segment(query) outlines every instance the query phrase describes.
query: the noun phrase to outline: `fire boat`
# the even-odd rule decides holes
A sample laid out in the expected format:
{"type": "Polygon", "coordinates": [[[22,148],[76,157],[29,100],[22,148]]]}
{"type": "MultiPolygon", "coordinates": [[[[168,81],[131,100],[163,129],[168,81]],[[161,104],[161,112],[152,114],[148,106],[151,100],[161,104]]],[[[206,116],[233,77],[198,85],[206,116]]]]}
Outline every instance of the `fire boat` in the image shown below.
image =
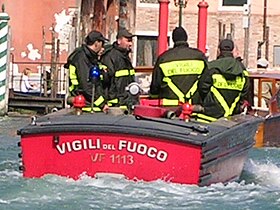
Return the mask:
{"type": "Polygon", "coordinates": [[[112,109],[109,113],[85,113],[80,110],[81,104],[77,98],[75,108],[64,109],[38,118],[33,117],[31,123],[17,131],[21,138],[20,142],[22,163],[21,168],[25,178],[39,178],[49,174],[71,178],[76,180],[85,175],[96,178],[103,176],[115,176],[137,181],[147,181],[163,180],[167,182],[205,186],[215,183],[225,183],[238,180],[240,176],[249,151],[254,146],[254,138],[258,125],[262,122],[262,118],[242,114],[226,118],[222,118],[215,122],[208,124],[190,120],[188,116],[195,110],[195,105],[185,104],[179,106],[181,114],[178,118],[174,111],[163,107],[153,106],[149,99],[142,99],[140,105],[135,105],[130,113],[112,109]]]}
{"type": "MultiPolygon", "coordinates": [[[[226,118],[222,118],[210,124],[194,121],[189,117],[198,107],[186,103],[179,105],[175,110],[157,105],[151,101],[142,99],[139,105],[131,106],[128,111],[110,108],[108,113],[85,113],[81,111],[84,104],[82,97],[78,96],[74,100],[74,107],[61,110],[38,118],[33,117],[29,124],[17,131],[21,138],[20,144],[22,164],[20,168],[23,172],[23,176],[27,178],[39,178],[49,174],[71,178],[76,180],[85,175],[96,178],[104,176],[114,176],[136,181],[150,181],[163,180],[167,182],[205,186],[215,183],[227,183],[239,179],[249,151],[254,146],[254,137],[259,125],[264,119],[252,115],[242,114],[226,118]]],[[[167,13],[168,5],[167,1],[160,1],[160,14],[165,16],[160,19],[159,54],[167,49],[167,13]]],[[[198,41],[200,49],[205,52],[206,35],[202,33],[198,41]]],[[[206,23],[199,29],[206,33],[206,23]]],[[[207,4],[203,1],[200,7],[207,8],[207,4]]],[[[132,91],[138,89],[131,87],[132,91]]],[[[199,18],[202,22],[205,18],[199,18]]]]}

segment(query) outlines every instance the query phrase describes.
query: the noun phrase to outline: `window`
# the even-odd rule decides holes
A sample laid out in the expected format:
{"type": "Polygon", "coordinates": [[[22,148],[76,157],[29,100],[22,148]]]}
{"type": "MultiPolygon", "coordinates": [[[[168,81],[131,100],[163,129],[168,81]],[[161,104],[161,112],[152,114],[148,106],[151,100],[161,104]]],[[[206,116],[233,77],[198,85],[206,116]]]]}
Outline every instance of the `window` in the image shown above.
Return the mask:
{"type": "Polygon", "coordinates": [[[222,11],[243,11],[243,5],[246,4],[250,4],[251,0],[219,0],[219,10],[222,11]]]}
{"type": "Polygon", "coordinates": [[[137,7],[141,7],[154,8],[159,8],[159,4],[158,0],[138,0],[137,3],[137,7]]]}
{"type": "Polygon", "coordinates": [[[140,3],[148,3],[157,4],[158,2],[158,0],[140,0],[140,3]]]}
{"type": "Polygon", "coordinates": [[[222,5],[223,6],[244,6],[242,5],[247,4],[247,0],[223,0],[222,5]]]}
{"type": "Polygon", "coordinates": [[[136,66],[152,66],[155,64],[157,56],[157,36],[137,36],[137,59],[136,66]]]}

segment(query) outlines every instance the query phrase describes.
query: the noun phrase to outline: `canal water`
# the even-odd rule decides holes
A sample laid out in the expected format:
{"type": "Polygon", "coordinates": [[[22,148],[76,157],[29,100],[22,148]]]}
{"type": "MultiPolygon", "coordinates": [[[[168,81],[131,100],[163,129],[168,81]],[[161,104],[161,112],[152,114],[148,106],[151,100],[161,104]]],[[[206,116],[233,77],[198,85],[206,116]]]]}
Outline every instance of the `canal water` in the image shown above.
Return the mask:
{"type": "Polygon", "coordinates": [[[0,117],[0,209],[3,210],[39,210],[71,209],[76,210],[99,209],[114,209],[118,210],[125,209],[141,209],[192,210],[236,210],[240,209],[253,210],[263,209],[276,210],[280,210],[280,148],[270,148],[252,149],[241,178],[239,182],[233,182],[226,185],[220,184],[215,184],[208,187],[201,187],[168,183],[160,181],[150,182],[135,182],[114,178],[109,178],[93,179],[89,177],[83,176],[81,180],[75,181],[69,179],[56,176],[47,176],[41,179],[28,179],[22,178],[22,173],[18,170],[19,162],[18,154],[20,151],[17,144],[20,140],[15,131],[29,122],[29,118],[22,118],[0,117]]]}

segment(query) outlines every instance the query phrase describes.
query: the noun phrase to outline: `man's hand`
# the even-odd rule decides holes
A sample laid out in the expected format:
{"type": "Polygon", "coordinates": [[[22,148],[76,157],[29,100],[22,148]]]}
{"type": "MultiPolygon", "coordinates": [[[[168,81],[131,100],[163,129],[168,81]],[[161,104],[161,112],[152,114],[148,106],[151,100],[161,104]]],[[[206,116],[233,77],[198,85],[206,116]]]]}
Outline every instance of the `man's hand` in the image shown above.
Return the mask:
{"type": "Polygon", "coordinates": [[[109,106],[106,104],[105,104],[102,110],[103,112],[107,114],[109,109],[109,106]]]}

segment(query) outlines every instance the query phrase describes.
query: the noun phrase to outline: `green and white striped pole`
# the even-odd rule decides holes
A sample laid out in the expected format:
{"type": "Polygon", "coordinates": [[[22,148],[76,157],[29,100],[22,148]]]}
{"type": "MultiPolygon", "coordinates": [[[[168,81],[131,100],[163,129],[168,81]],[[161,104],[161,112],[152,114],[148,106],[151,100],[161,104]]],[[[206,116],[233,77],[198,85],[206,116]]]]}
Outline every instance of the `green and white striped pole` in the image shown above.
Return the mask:
{"type": "Polygon", "coordinates": [[[8,55],[7,57],[8,51],[8,24],[9,18],[8,14],[4,12],[4,8],[2,5],[2,11],[0,14],[0,114],[4,114],[7,113],[8,93],[8,77],[7,79],[8,71],[7,73],[8,65],[8,55]]]}

